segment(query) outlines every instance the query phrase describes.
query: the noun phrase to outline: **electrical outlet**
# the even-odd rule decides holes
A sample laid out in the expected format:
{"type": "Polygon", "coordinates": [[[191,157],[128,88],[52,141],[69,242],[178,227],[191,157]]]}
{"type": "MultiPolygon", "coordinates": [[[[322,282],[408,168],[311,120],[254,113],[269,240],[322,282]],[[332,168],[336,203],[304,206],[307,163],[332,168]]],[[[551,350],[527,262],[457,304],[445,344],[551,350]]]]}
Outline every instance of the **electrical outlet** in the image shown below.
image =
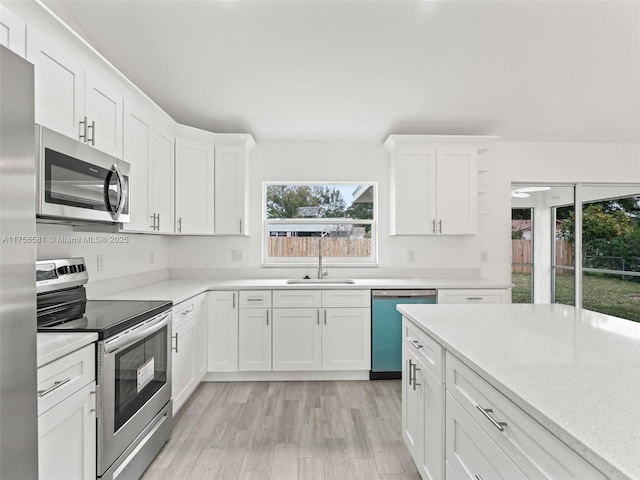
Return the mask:
{"type": "Polygon", "coordinates": [[[149,254],[149,262],[150,264],[154,264],[155,262],[155,253],[152,249],[149,254]]]}
{"type": "Polygon", "coordinates": [[[243,251],[241,250],[233,250],[232,253],[232,261],[235,262],[242,262],[243,258],[243,251]]]}
{"type": "Polygon", "coordinates": [[[480,254],[480,262],[486,263],[487,261],[488,263],[488,252],[486,251],[481,251],[480,254]]]}
{"type": "Polygon", "coordinates": [[[98,254],[97,257],[97,271],[103,271],[104,269],[104,255],[102,254],[98,254]]]}
{"type": "Polygon", "coordinates": [[[408,262],[415,262],[415,251],[413,250],[408,250],[407,253],[407,258],[408,262]]]}

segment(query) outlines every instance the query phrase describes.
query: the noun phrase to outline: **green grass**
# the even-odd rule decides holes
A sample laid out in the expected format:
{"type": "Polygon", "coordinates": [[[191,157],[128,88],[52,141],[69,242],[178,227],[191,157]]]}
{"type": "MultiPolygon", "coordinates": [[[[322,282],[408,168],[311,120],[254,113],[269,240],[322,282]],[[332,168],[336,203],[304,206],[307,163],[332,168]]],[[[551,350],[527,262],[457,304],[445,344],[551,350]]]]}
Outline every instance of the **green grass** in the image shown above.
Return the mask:
{"type": "MultiPolygon", "coordinates": [[[[601,274],[584,274],[583,279],[583,307],[595,311],[635,321],[640,322],[640,282],[623,281],[622,279],[608,277],[601,274]]],[[[531,303],[531,288],[530,284],[531,278],[529,274],[512,274],[512,281],[515,285],[512,291],[512,303],[531,303]]],[[[558,275],[556,282],[556,302],[572,305],[574,296],[573,275],[558,275]]]]}

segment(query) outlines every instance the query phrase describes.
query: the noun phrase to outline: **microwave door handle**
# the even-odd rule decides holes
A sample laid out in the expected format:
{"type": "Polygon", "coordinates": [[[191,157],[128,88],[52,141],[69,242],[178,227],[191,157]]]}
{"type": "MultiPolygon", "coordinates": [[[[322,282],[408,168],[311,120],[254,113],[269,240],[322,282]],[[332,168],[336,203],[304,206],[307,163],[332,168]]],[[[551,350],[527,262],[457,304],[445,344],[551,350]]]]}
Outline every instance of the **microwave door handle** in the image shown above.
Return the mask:
{"type": "Polygon", "coordinates": [[[113,220],[116,221],[122,212],[125,204],[127,191],[126,183],[121,173],[116,164],[113,165],[106,177],[104,185],[104,200],[107,210],[110,214],[113,220]],[[118,205],[115,211],[113,210],[109,196],[109,189],[111,178],[115,173],[118,183],[120,192],[118,205]]]}
{"type": "Polygon", "coordinates": [[[128,196],[128,186],[124,176],[120,170],[117,165],[114,164],[112,168],[115,172],[119,184],[120,196],[119,203],[113,220],[117,220],[121,214],[126,204],[126,200],[128,196]]]}

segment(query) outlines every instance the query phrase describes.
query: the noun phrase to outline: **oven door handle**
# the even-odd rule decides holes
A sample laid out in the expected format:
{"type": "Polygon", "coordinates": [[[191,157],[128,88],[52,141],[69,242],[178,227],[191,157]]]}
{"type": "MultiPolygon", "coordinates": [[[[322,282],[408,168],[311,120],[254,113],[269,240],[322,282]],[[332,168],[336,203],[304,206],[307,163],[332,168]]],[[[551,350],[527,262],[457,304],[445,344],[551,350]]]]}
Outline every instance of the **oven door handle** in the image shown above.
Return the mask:
{"type": "Polygon", "coordinates": [[[168,313],[140,324],[127,332],[109,340],[104,340],[104,350],[107,354],[119,349],[127,347],[165,327],[170,322],[171,316],[169,311],[168,313]]]}

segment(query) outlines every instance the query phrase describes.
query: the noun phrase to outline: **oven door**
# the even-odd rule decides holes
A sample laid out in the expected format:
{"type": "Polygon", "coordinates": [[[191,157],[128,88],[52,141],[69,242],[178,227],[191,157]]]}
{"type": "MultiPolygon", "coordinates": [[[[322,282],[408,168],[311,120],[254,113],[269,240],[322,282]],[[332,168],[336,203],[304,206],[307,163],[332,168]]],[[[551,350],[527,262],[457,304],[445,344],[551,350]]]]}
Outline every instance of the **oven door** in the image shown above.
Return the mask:
{"type": "Polygon", "coordinates": [[[42,216],[110,222],[129,222],[129,181],[130,165],[81,142],[74,140],[44,127],[39,127],[38,153],[39,157],[38,180],[38,214],[42,216]]]}
{"type": "Polygon", "coordinates": [[[171,329],[171,311],[156,316],[127,331],[99,342],[98,347],[99,362],[98,367],[99,396],[98,407],[98,436],[97,440],[98,476],[102,475],[127,449],[170,400],[171,392],[171,353],[170,349],[171,329]]]}

